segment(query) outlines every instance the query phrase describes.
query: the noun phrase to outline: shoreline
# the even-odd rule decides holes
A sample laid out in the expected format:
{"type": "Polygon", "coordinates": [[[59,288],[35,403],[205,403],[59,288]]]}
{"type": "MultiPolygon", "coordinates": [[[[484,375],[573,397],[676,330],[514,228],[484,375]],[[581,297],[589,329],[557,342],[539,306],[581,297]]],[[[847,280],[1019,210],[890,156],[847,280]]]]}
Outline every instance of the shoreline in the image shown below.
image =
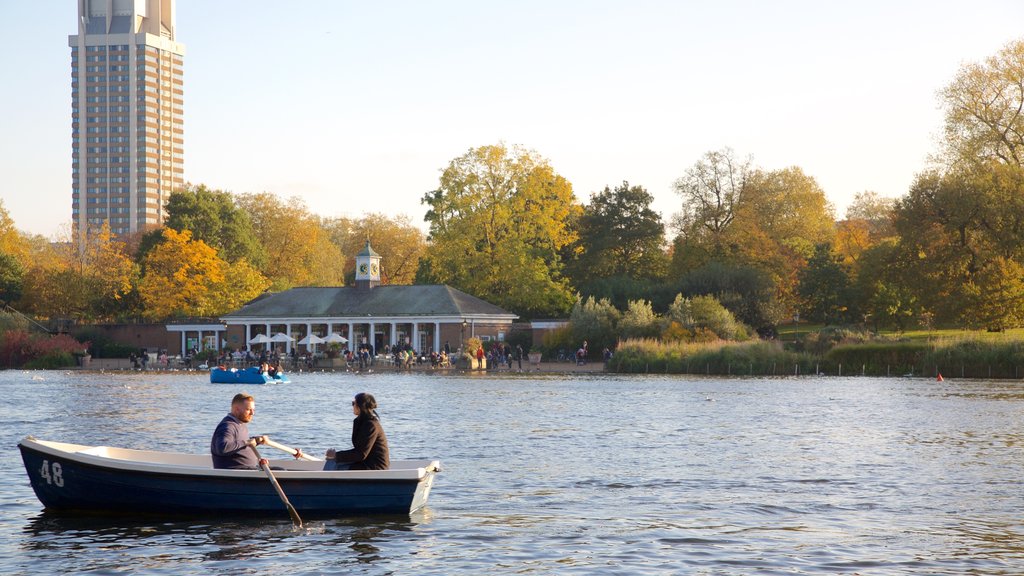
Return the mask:
{"type": "MultiPolygon", "coordinates": [[[[373,365],[367,370],[345,368],[317,367],[294,370],[285,370],[285,374],[294,375],[321,373],[357,374],[362,373],[385,374],[391,373],[460,374],[491,374],[495,375],[518,374],[542,374],[603,373],[608,372],[602,362],[589,362],[580,366],[573,362],[557,362],[524,363],[521,371],[514,361],[511,369],[504,364],[499,367],[486,369],[442,368],[434,368],[428,364],[401,369],[389,364],[381,364],[373,365]]],[[[99,373],[110,372],[168,374],[178,373],[185,374],[206,374],[210,371],[206,369],[175,367],[171,368],[161,367],[148,367],[144,370],[133,368],[128,359],[91,359],[88,366],[74,366],[55,369],[80,372],[99,373]]]]}

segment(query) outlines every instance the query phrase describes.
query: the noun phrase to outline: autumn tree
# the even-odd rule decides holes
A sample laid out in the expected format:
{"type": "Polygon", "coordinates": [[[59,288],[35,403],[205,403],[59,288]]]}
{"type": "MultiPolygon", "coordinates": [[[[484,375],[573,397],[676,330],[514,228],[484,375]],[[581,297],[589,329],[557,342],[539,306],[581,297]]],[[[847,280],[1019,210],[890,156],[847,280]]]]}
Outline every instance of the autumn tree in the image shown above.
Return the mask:
{"type": "Polygon", "coordinates": [[[528,317],[563,315],[573,303],[573,295],[562,273],[561,250],[576,239],[575,233],[565,223],[581,211],[573,196],[571,184],[535,152],[516,147],[492,145],[472,149],[452,161],[442,174],[439,189],[424,195],[423,202],[429,208],[425,218],[430,226],[430,243],[417,275],[418,282],[448,284],[528,317]]]}
{"type": "Polygon", "coordinates": [[[738,159],[730,147],[717,151],[708,152],[674,183],[674,188],[682,200],[681,212],[674,218],[674,225],[679,232],[677,252],[689,256],[696,253],[701,255],[693,263],[693,267],[702,265],[712,258],[721,257],[725,250],[725,234],[733,222],[736,208],[741,200],[752,168],[750,159],[738,159]]]}
{"type": "Polygon", "coordinates": [[[735,210],[734,221],[724,235],[728,240],[730,256],[733,262],[754,266],[764,271],[773,278],[779,302],[793,311],[799,304],[794,290],[798,282],[798,275],[813,252],[815,245],[832,241],[834,233],[834,215],[823,191],[814,178],[805,174],[798,166],[772,171],[757,169],[750,173],[742,197],[735,210]]]}
{"type": "Polygon", "coordinates": [[[16,227],[15,223],[3,204],[3,200],[0,198],[0,253],[5,253],[15,258],[24,267],[30,265],[29,248],[28,243],[25,237],[16,227]]]}
{"type": "Polygon", "coordinates": [[[386,284],[408,285],[414,282],[420,259],[426,253],[426,239],[424,233],[410,222],[409,218],[405,216],[390,217],[379,213],[371,213],[358,218],[330,218],[322,220],[322,225],[335,245],[339,248],[344,257],[345,280],[348,284],[354,281],[355,267],[355,256],[364,246],[366,241],[370,241],[374,250],[382,256],[382,282],[386,284]]]}
{"type": "Polygon", "coordinates": [[[980,63],[971,63],[962,67],[951,83],[938,94],[945,111],[944,149],[946,166],[982,164],[992,161],[1019,166],[1024,164],[1024,40],[1016,40],[1008,44],[993,56],[980,63]]]}
{"type": "Polygon", "coordinates": [[[668,259],[665,249],[664,227],[660,215],[651,208],[654,197],[641,186],[631,186],[625,181],[620,185],[591,195],[589,204],[585,205],[576,225],[579,238],[564,251],[567,273],[573,284],[584,295],[594,295],[616,299],[616,294],[609,293],[607,287],[626,285],[626,291],[647,291],[651,283],[664,279],[667,273],[668,259]]]}
{"type": "Polygon", "coordinates": [[[738,291],[719,285],[713,295],[751,325],[766,329],[776,319],[794,312],[799,305],[795,290],[798,275],[818,243],[833,241],[834,215],[823,191],[814,179],[797,167],[769,170],[751,167],[749,162],[739,163],[729,153],[710,153],[677,183],[677,189],[684,191],[684,212],[676,221],[680,232],[673,246],[673,273],[685,285],[688,276],[695,273],[706,274],[706,270],[752,268],[769,278],[775,294],[769,299],[759,299],[760,312],[736,309],[731,296],[738,291]]]}
{"type": "Polygon", "coordinates": [[[267,265],[263,272],[271,281],[271,289],[282,290],[298,286],[341,286],[344,282],[344,258],[338,247],[334,244],[316,216],[310,213],[305,204],[300,198],[291,198],[285,201],[270,193],[242,194],[236,197],[237,204],[252,220],[254,233],[267,254],[267,265]]]}
{"type": "Polygon", "coordinates": [[[990,312],[985,315],[990,328],[999,328],[1019,325],[1015,308],[996,304],[1016,292],[1009,279],[1018,264],[1024,261],[1024,226],[1024,167],[995,162],[963,170],[925,173],[918,177],[908,194],[897,205],[895,221],[901,248],[906,254],[906,278],[926,309],[934,313],[940,322],[975,326],[981,309],[1005,312],[1001,320],[990,312]]]}
{"type": "Polygon", "coordinates": [[[128,303],[138,277],[138,268],[128,254],[125,244],[112,235],[108,226],[105,222],[101,228],[86,236],[84,244],[79,245],[70,239],[48,247],[43,254],[36,250],[37,257],[25,275],[25,291],[22,301],[28,309],[42,317],[82,320],[108,320],[116,317],[131,315],[136,311],[128,303]]]}
{"type": "Polygon", "coordinates": [[[171,228],[164,228],[162,241],[147,254],[143,262],[144,274],[139,285],[140,296],[145,306],[145,314],[149,319],[159,320],[172,317],[215,316],[231,311],[260,294],[270,283],[244,259],[231,264],[219,258],[215,250],[201,240],[193,240],[189,231],[178,232],[171,228]]]}

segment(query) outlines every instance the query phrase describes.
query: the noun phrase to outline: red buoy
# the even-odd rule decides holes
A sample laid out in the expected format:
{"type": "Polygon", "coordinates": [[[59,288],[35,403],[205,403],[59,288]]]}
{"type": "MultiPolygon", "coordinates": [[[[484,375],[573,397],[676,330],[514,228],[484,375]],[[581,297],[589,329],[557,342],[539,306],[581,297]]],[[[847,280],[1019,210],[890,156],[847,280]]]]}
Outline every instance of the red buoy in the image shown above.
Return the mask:
{"type": "Polygon", "coordinates": [[[944,381],[943,376],[940,374],[942,373],[938,373],[936,381],[940,382],[944,381]]]}

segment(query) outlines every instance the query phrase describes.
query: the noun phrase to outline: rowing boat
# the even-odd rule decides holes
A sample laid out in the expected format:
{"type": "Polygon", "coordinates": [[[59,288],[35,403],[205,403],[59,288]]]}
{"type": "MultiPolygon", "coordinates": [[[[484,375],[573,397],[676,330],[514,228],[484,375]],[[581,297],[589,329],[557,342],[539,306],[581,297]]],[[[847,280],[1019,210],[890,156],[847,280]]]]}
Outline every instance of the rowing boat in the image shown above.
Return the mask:
{"type": "MultiPolygon", "coordinates": [[[[18,444],[33,489],[46,510],[103,512],[173,516],[222,514],[281,514],[283,504],[262,470],[213,469],[210,454],[201,455],[74,444],[41,440],[29,436],[18,444]]],[[[323,461],[287,460],[270,460],[271,466],[281,467],[273,473],[297,511],[314,516],[346,516],[376,514],[409,514],[425,505],[440,465],[437,460],[392,460],[389,470],[363,470],[323,471],[323,461]]]]}

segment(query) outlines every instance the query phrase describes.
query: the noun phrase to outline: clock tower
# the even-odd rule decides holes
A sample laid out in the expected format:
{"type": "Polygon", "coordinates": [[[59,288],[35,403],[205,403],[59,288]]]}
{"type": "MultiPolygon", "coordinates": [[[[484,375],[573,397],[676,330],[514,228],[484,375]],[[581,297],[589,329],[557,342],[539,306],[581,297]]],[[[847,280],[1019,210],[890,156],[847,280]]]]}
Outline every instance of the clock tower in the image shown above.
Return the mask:
{"type": "Polygon", "coordinates": [[[381,285],[380,276],[380,264],[381,256],[372,249],[368,239],[363,250],[356,255],[355,260],[356,264],[355,285],[356,289],[368,289],[381,285]]]}

